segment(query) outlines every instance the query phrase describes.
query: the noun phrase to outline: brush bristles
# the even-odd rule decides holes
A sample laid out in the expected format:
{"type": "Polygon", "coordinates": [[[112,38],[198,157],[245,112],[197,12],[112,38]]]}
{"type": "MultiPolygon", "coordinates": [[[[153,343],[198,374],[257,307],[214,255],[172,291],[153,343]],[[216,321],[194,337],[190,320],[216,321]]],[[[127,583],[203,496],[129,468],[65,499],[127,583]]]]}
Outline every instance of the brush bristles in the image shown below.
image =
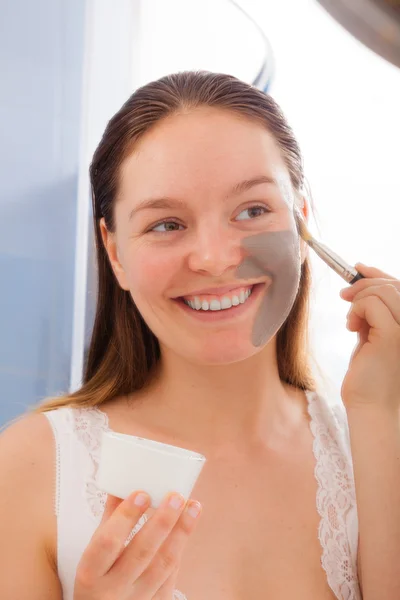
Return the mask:
{"type": "Polygon", "coordinates": [[[298,221],[298,225],[299,233],[302,239],[307,243],[313,239],[313,237],[309,231],[303,219],[299,217],[298,221]]]}

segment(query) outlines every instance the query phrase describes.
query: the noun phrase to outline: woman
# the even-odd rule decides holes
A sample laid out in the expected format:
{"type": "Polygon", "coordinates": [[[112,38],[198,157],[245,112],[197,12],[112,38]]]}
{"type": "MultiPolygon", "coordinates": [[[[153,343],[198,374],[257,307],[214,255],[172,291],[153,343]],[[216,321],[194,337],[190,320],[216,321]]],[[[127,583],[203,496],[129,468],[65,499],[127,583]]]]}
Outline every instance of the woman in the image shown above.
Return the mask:
{"type": "Polygon", "coordinates": [[[108,125],[92,161],[91,174],[99,279],[97,313],[82,387],[75,393],[48,401],[7,429],[0,439],[0,528],[2,532],[0,597],[4,600],[109,600],[160,600],[327,599],[394,599],[400,597],[400,578],[397,567],[400,545],[399,391],[400,327],[400,283],[377,269],[359,266],[366,278],[342,294],[351,304],[348,329],[359,332],[359,341],[342,388],[343,404],[336,411],[316,392],[309,366],[306,331],[310,273],[305,243],[299,241],[296,224],[297,210],[307,219],[308,208],[302,195],[303,173],[299,148],[279,108],[270,97],[229,75],[190,72],[165,77],[136,91],[108,125]],[[95,486],[101,435],[106,428],[200,451],[208,459],[187,506],[173,493],[146,523],[149,498],[138,489],[125,501],[108,496],[95,486]]]}

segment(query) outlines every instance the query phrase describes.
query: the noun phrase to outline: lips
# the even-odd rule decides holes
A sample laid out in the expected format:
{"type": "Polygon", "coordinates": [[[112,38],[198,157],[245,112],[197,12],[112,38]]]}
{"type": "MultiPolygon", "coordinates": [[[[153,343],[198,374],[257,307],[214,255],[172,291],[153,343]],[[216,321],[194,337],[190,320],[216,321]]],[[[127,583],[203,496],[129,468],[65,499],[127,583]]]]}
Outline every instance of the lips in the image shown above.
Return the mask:
{"type": "Polygon", "coordinates": [[[211,295],[222,296],[229,293],[242,288],[251,288],[261,283],[265,283],[265,281],[259,281],[257,282],[249,282],[251,283],[243,282],[236,282],[233,284],[221,287],[207,288],[199,289],[189,292],[188,292],[183,295],[176,296],[172,299],[176,299],[176,300],[184,298],[185,299],[192,296],[211,295]]]}
{"type": "Polygon", "coordinates": [[[265,283],[260,283],[252,286],[252,292],[246,300],[245,302],[234,305],[231,308],[223,310],[200,310],[194,309],[188,305],[182,297],[175,299],[175,301],[181,309],[183,309],[190,318],[200,321],[206,326],[212,326],[215,322],[221,323],[226,322],[227,324],[234,319],[238,323],[243,319],[245,319],[247,311],[252,309],[251,307],[265,288],[265,283]]]}
{"type": "MultiPolygon", "coordinates": [[[[212,295],[221,296],[228,293],[241,288],[245,285],[240,285],[236,284],[228,286],[202,289],[200,290],[196,290],[185,295],[180,297],[186,298],[192,296],[212,295]]],[[[251,287],[249,284],[244,287],[251,287]]]]}
{"type": "Polygon", "coordinates": [[[253,286],[247,288],[242,287],[232,291],[222,296],[210,295],[192,296],[183,298],[183,301],[192,308],[198,310],[223,310],[231,308],[232,306],[236,306],[245,302],[251,294],[253,286]]]}

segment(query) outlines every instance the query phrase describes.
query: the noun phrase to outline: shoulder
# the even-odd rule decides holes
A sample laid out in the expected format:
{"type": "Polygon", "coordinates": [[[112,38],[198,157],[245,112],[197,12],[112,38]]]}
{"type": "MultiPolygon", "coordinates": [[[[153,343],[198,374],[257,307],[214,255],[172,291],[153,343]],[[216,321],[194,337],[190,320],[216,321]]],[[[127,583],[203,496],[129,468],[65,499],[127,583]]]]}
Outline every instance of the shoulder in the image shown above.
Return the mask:
{"type": "Polygon", "coordinates": [[[44,463],[48,462],[50,451],[54,444],[52,431],[48,420],[43,413],[35,414],[24,415],[11,423],[0,434],[0,465],[2,470],[11,468],[16,469],[14,477],[18,477],[21,469],[35,470],[37,472],[43,468],[44,463]]]}
{"type": "Polygon", "coordinates": [[[52,453],[54,446],[54,438],[49,421],[43,413],[25,414],[11,423],[0,434],[0,468],[2,472],[7,471],[13,481],[18,479],[22,475],[26,476],[25,483],[29,484],[34,472],[36,477],[39,473],[46,471],[46,465],[50,464],[53,460],[52,453]]]}
{"type": "Polygon", "coordinates": [[[53,600],[63,597],[57,573],[57,526],[54,507],[55,455],[54,438],[50,424],[44,414],[26,414],[7,426],[0,434],[0,528],[5,544],[0,544],[0,560],[3,569],[0,581],[0,596],[6,598],[53,600]]]}
{"type": "Polygon", "coordinates": [[[53,545],[55,530],[54,500],[55,452],[54,436],[50,424],[44,414],[27,414],[15,421],[0,433],[0,513],[17,517],[22,526],[34,535],[42,537],[44,546],[53,545]]]}

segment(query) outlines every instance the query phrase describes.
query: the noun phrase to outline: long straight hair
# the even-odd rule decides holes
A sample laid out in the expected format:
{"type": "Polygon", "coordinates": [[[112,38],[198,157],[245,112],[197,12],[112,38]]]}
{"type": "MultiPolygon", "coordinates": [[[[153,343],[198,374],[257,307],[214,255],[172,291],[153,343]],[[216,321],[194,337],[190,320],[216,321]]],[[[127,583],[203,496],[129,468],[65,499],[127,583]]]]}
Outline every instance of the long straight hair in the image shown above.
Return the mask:
{"type": "MultiPolygon", "coordinates": [[[[121,166],[126,157],[135,151],[135,145],[142,136],[166,117],[201,107],[213,107],[231,112],[258,123],[272,134],[282,153],[295,192],[301,193],[304,177],[300,150],[294,135],[277,103],[268,95],[230,75],[200,71],[190,71],[169,75],[136,90],[109,122],[94,154],[90,169],[98,280],[97,305],[90,345],[87,355],[82,386],[75,392],[46,400],[34,408],[34,412],[43,412],[65,406],[95,407],[111,399],[143,389],[151,380],[160,358],[159,342],[150,330],[133,302],[129,292],[121,289],[114,275],[102,240],[99,223],[103,217],[109,232],[115,232],[114,206],[118,191],[121,166]]],[[[311,281],[309,261],[307,257],[302,266],[298,294],[288,318],[277,333],[277,361],[281,380],[300,389],[315,389],[308,344],[309,300],[311,281]]]]}

